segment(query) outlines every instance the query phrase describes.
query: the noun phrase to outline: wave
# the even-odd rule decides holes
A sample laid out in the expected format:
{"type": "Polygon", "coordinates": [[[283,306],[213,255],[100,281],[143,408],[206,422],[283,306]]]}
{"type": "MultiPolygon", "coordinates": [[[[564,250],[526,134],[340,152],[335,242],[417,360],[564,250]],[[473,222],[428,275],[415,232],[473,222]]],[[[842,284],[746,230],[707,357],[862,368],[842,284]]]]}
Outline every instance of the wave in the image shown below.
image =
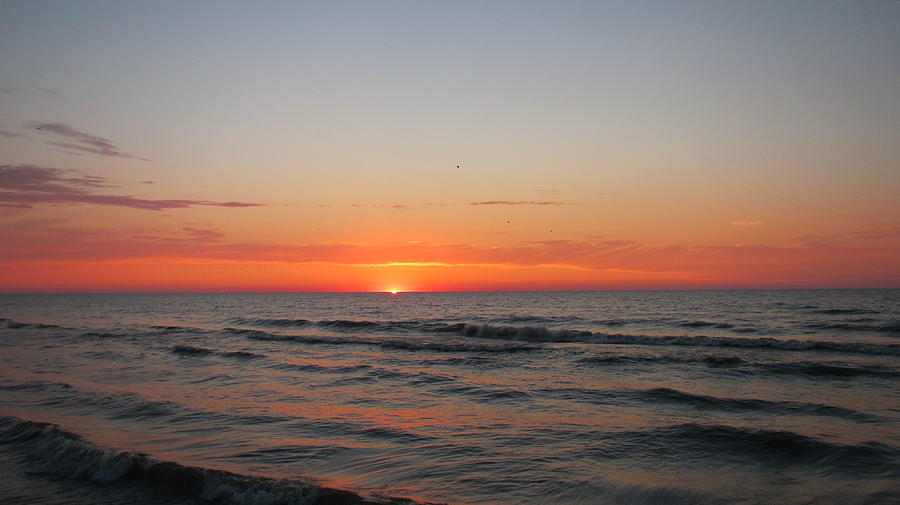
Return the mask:
{"type": "Polygon", "coordinates": [[[387,321],[383,322],[379,321],[333,320],[325,320],[314,323],[319,327],[342,330],[355,330],[364,329],[371,332],[413,332],[436,333],[452,333],[457,332],[465,325],[462,323],[449,323],[438,321],[421,320],[401,321],[387,321]]]}
{"type": "Polygon", "coordinates": [[[55,324],[32,323],[27,323],[16,321],[12,319],[6,318],[0,318],[0,324],[3,324],[6,328],[11,329],[46,329],[63,328],[55,324]]]}
{"type": "Polygon", "coordinates": [[[38,390],[63,389],[72,389],[71,384],[60,382],[38,381],[31,381],[29,382],[12,384],[8,385],[0,385],[0,390],[9,391],[27,391],[38,390]]]}
{"type": "Polygon", "coordinates": [[[191,356],[207,356],[215,353],[215,351],[210,349],[185,345],[177,345],[172,348],[172,352],[176,354],[191,356]]]}
{"type": "Polygon", "coordinates": [[[79,335],[79,338],[86,339],[113,339],[133,337],[135,335],[127,333],[101,332],[90,331],[92,332],[86,332],[79,335]]]}
{"type": "Polygon", "coordinates": [[[446,366],[444,365],[458,366],[485,367],[496,368],[504,365],[498,358],[478,356],[464,356],[462,357],[453,357],[429,359],[420,362],[424,365],[429,365],[446,366]]]}
{"type": "Polygon", "coordinates": [[[151,418],[171,417],[185,412],[184,406],[171,402],[150,400],[136,393],[105,393],[81,391],[71,387],[61,388],[51,383],[42,385],[41,389],[52,392],[56,389],[55,394],[35,401],[36,404],[42,407],[76,409],[87,410],[93,412],[101,411],[115,419],[127,419],[131,420],[151,418]]]}
{"type": "Polygon", "coordinates": [[[98,485],[120,484],[140,487],[172,496],[230,505],[328,504],[335,505],[395,505],[416,503],[408,499],[384,497],[376,502],[353,492],[320,486],[308,479],[275,479],[259,476],[238,474],[222,470],[188,466],[173,462],[160,461],[146,454],[116,450],[97,445],[74,433],[51,424],[0,416],[0,444],[11,447],[22,457],[30,473],[49,476],[58,479],[73,479],[90,481],[98,485]]]}
{"type": "Polygon", "coordinates": [[[271,327],[298,327],[305,326],[311,323],[311,321],[304,319],[278,319],[256,318],[233,318],[228,321],[233,324],[252,326],[271,327]]]}
{"type": "Polygon", "coordinates": [[[862,324],[858,321],[843,321],[839,322],[819,323],[811,323],[804,326],[809,329],[828,330],[839,330],[884,333],[900,333],[900,321],[889,322],[885,324],[862,324]]]}
{"type": "Polygon", "coordinates": [[[684,336],[656,336],[600,333],[583,330],[552,329],[539,326],[499,326],[466,324],[460,333],[466,336],[493,339],[515,340],[546,343],[576,343],[670,346],[689,346],[775,349],[789,351],[825,351],[882,355],[900,355],[900,344],[883,344],[786,339],[734,337],[684,336]]]}
{"type": "Polygon", "coordinates": [[[224,331],[245,336],[250,339],[262,341],[293,342],[309,344],[336,345],[367,345],[412,351],[459,352],[473,352],[496,353],[531,351],[543,349],[543,347],[532,345],[521,345],[513,344],[501,345],[443,342],[435,342],[389,339],[372,339],[356,337],[341,337],[302,335],[279,335],[257,330],[226,328],[224,331]]]}
{"type": "Polygon", "coordinates": [[[580,358],[574,362],[581,364],[595,366],[638,364],[648,362],[666,364],[677,363],[692,364],[701,363],[714,368],[723,368],[744,373],[752,373],[757,372],[803,376],[848,378],[849,377],[869,377],[900,378],[900,371],[890,367],[872,364],[863,366],[841,362],[794,361],[776,362],[762,362],[752,361],[738,356],[721,354],[697,356],[686,355],[676,356],[643,356],[610,354],[580,358]]]}
{"type": "Polygon", "coordinates": [[[218,353],[225,357],[241,359],[253,359],[265,357],[263,355],[247,351],[242,351],[222,351],[218,353]]]}
{"type": "Polygon", "coordinates": [[[813,310],[812,312],[823,314],[851,314],[849,315],[858,314],[878,314],[881,312],[876,310],[860,309],[851,309],[833,308],[828,309],[823,309],[813,310]]]}
{"type": "MultiPolygon", "coordinates": [[[[363,331],[376,333],[391,332],[457,333],[478,325],[477,323],[449,322],[444,319],[433,319],[389,321],[355,320],[342,319],[317,321],[302,319],[232,318],[227,322],[244,326],[272,328],[294,328],[311,326],[329,329],[335,331],[363,331]]],[[[578,316],[539,316],[510,314],[491,318],[489,322],[504,324],[531,323],[559,324],[580,322],[585,320],[578,316]]],[[[756,332],[755,328],[736,328],[733,323],[699,321],[685,321],[673,324],[681,327],[698,328],[732,329],[738,332],[756,332]]],[[[601,319],[587,321],[590,324],[613,327],[634,324],[660,323],[666,320],[641,319],[601,319]]]]}
{"type": "Polygon", "coordinates": [[[198,347],[180,344],[172,347],[170,352],[185,356],[204,356],[217,355],[230,358],[249,359],[262,358],[263,355],[247,351],[220,351],[202,347],[198,347]]]}
{"type": "Polygon", "coordinates": [[[601,444],[587,447],[583,450],[590,455],[611,459],[626,457],[646,457],[656,461],[660,458],[672,457],[684,462],[685,458],[708,459],[725,459],[742,465],[748,459],[764,460],[767,465],[783,466],[804,465],[824,470],[825,473],[891,477],[900,476],[900,449],[876,442],[868,442],[857,444],[841,444],[792,432],[718,425],[688,423],[648,430],[627,432],[600,432],[594,438],[601,444]]]}
{"type": "Polygon", "coordinates": [[[529,399],[532,396],[527,392],[500,386],[493,387],[488,385],[470,384],[453,384],[438,388],[436,392],[442,395],[448,394],[465,396],[474,400],[494,404],[499,401],[510,401],[516,403],[529,399]]]}
{"type": "MultiPolygon", "coordinates": [[[[728,337],[627,334],[537,326],[499,325],[456,322],[439,322],[434,320],[388,321],[350,320],[259,319],[235,318],[233,322],[248,325],[284,328],[308,326],[324,328],[334,332],[365,333],[390,333],[452,334],[472,338],[529,342],[537,344],[576,343],[652,346],[674,346],[772,349],[787,351],[818,351],[900,356],[900,344],[888,343],[846,342],[823,340],[777,339],[769,337],[728,337]]],[[[166,335],[176,333],[216,334],[220,332],[242,333],[258,340],[274,340],[335,344],[361,344],[412,350],[429,350],[455,352],[504,352],[542,349],[534,345],[511,345],[498,347],[472,343],[452,342],[439,343],[392,339],[388,340],[353,337],[310,335],[288,335],[274,334],[255,329],[228,327],[216,330],[177,326],[152,326],[157,333],[166,335]]],[[[900,333],[900,321],[884,324],[857,324],[846,321],[831,323],[813,323],[807,327],[819,329],[851,329],[855,331],[868,331],[900,333]]],[[[82,332],[79,337],[83,339],[115,339],[147,336],[146,331],[96,331],[82,332]]],[[[199,347],[192,350],[189,346],[176,346],[172,352],[185,355],[202,355],[208,353],[199,347]]],[[[690,321],[680,324],[698,327],[714,326],[724,328],[726,323],[712,323],[704,321],[690,321]]],[[[234,357],[253,357],[246,351],[231,354],[208,350],[213,353],[234,357]]],[[[731,328],[735,332],[754,332],[754,328],[731,328]]],[[[34,324],[28,327],[44,328],[52,325],[34,324]]]]}
{"type": "Polygon", "coordinates": [[[215,333],[214,330],[185,326],[168,326],[154,325],[149,327],[151,331],[144,329],[138,329],[131,331],[104,331],[99,329],[81,333],[78,338],[87,339],[123,339],[144,337],[149,335],[158,336],[175,336],[183,334],[191,334],[202,335],[215,333]]]}
{"type": "Polygon", "coordinates": [[[492,322],[501,323],[554,323],[579,321],[583,318],[576,316],[541,316],[527,315],[509,314],[495,317],[491,319],[492,322]]]}
{"type": "Polygon", "coordinates": [[[712,366],[726,366],[739,364],[744,362],[744,360],[737,356],[713,355],[705,355],[702,359],[705,364],[712,366]]]}
{"type": "Polygon", "coordinates": [[[457,378],[445,375],[424,371],[408,371],[384,368],[367,364],[353,364],[325,365],[312,362],[304,363],[279,363],[272,365],[273,369],[290,372],[305,372],[344,375],[359,375],[355,377],[346,377],[340,380],[345,381],[365,381],[372,382],[376,379],[383,380],[397,380],[404,381],[412,386],[441,383],[454,382],[457,378]]]}
{"type": "MultiPolygon", "coordinates": [[[[542,343],[573,343],[692,346],[717,347],[762,348],[792,351],[828,351],[852,353],[886,355],[900,355],[900,344],[881,344],[808,340],[738,337],[680,336],[657,336],[602,333],[585,330],[561,329],[542,326],[528,326],[477,324],[460,322],[452,323],[430,320],[394,321],[344,320],[325,320],[321,321],[240,319],[243,324],[286,326],[285,321],[303,321],[302,326],[311,325],[341,331],[363,331],[373,333],[416,332],[427,333],[454,333],[462,336],[492,339],[515,340],[542,343]]],[[[680,324],[685,326],[726,328],[732,326],[725,323],[714,323],[703,321],[689,321],[680,324]]],[[[892,324],[878,327],[879,331],[900,331],[900,325],[892,324]]],[[[298,340],[309,338],[308,343],[319,342],[326,339],[319,337],[295,337],[290,338],[298,340]]],[[[332,343],[340,343],[336,340],[328,341],[332,343]]]]}
{"type": "Polygon", "coordinates": [[[695,328],[711,327],[712,328],[727,329],[734,328],[734,325],[729,323],[719,323],[697,320],[699,321],[689,321],[678,323],[678,326],[684,327],[695,328]]]}
{"type": "Polygon", "coordinates": [[[457,331],[463,326],[459,323],[447,323],[435,320],[383,321],[355,320],[345,320],[341,319],[313,321],[304,319],[288,319],[234,318],[229,320],[232,324],[261,327],[282,328],[291,328],[313,326],[339,331],[353,331],[366,330],[372,332],[405,332],[416,331],[434,333],[457,331]]]}
{"type": "Polygon", "coordinates": [[[646,319],[624,319],[618,318],[616,319],[605,319],[595,320],[589,321],[593,324],[612,327],[633,324],[646,323],[650,321],[646,319]]]}
{"type": "Polygon", "coordinates": [[[83,390],[62,382],[36,381],[0,386],[0,391],[21,391],[46,393],[41,395],[33,395],[28,399],[29,404],[45,408],[70,410],[80,413],[101,413],[113,419],[123,419],[132,420],[167,417],[173,419],[186,415],[197,415],[198,411],[194,411],[175,402],[151,400],[135,392],[107,392],[83,390]]]}
{"type": "Polygon", "coordinates": [[[881,422],[881,417],[842,407],[802,402],[782,401],[774,401],[750,398],[725,398],[686,392],[669,388],[658,388],[643,390],[626,389],[622,390],[607,390],[584,388],[559,388],[557,389],[542,389],[537,392],[554,397],[574,401],[599,404],[620,404],[624,402],[637,402],[657,404],[663,403],[703,410],[716,410],[737,413],[752,412],[767,415],[806,415],[824,417],[835,417],[858,422],[881,422]]]}
{"type": "Polygon", "coordinates": [[[362,364],[356,365],[321,365],[313,363],[279,363],[272,366],[272,368],[285,371],[297,371],[336,374],[348,374],[372,369],[371,365],[362,364]]]}
{"type": "Polygon", "coordinates": [[[755,363],[754,366],[764,369],[768,372],[773,373],[793,375],[806,375],[820,377],[858,377],[863,376],[893,378],[900,378],[900,371],[888,367],[876,365],[858,366],[840,363],[827,363],[803,361],[803,362],[765,363],[755,363]]]}
{"type": "Polygon", "coordinates": [[[382,323],[373,321],[361,320],[325,320],[316,322],[315,324],[322,327],[335,328],[347,328],[354,329],[359,328],[382,327],[399,326],[403,322],[390,322],[382,323]]]}
{"type": "Polygon", "coordinates": [[[670,363],[688,363],[701,362],[705,360],[688,357],[660,356],[648,356],[609,354],[608,355],[594,356],[576,359],[576,363],[601,366],[608,365],[655,363],[669,364],[670,363]]]}
{"type": "Polygon", "coordinates": [[[776,401],[748,398],[724,398],[690,393],[668,388],[656,388],[636,393],[640,398],[655,402],[671,402],[690,406],[702,409],[712,409],[736,412],[753,411],[765,414],[808,415],[836,417],[864,422],[880,421],[880,417],[847,408],[813,403],[786,401],[776,401]]]}
{"type": "Polygon", "coordinates": [[[210,332],[204,329],[193,327],[180,326],[164,325],[154,325],[149,327],[157,333],[167,334],[176,333],[183,333],[202,334],[210,332]]]}
{"type": "MultiPolygon", "coordinates": [[[[45,382],[32,382],[4,388],[0,390],[42,391],[52,393],[37,400],[31,400],[30,404],[43,408],[60,409],[70,414],[100,414],[111,419],[133,422],[150,419],[175,425],[189,425],[198,421],[231,426],[258,426],[264,424],[288,424],[294,432],[306,431],[322,437],[355,436],[367,439],[373,437],[395,441],[401,443],[420,442],[431,438],[427,435],[395,427],[379,425],[363,421],[304,418],[295,415],[287,416],[276,413],[241,413],[203,409],[169,401],[152,400],[137,393],[95,392],[75,389],[65,384],[45,382]]],[[[440,382],[423,374],[397,373],[407,378],[417,378],[423,382],[440,382]]],[[[308,371],[323,372],[312,368],[308,371]]]]}
{"type": "MultiPolygon", "coordinates": [[[[773,349],[788,351],[825,351],[849,353],[883,355],[900,355],[900,344],[884,344],[830,341],[740,337],[680,336],[656,336],[636,334],[613,334],[585,330],[559,329],[542,326],[514,326],[424,321],[385,321],[326,320],[308,323],[331,329],[391,333],[395,332],[454,333],[461,336],[488,339],[512,340],[539,343],[577,343],[670,346],[687,346],[773,349]]],[[[308,343],[345,343],[370,344],[396,348],[469,351],[479,351],[479,347],[463,344],[443,344],[423,343],[395,340],[368,340],[361,338],[343,339],[339,337],[273,335],[256,330],[225,327],[225,331],[245,333],[261,340],[290,340],[308,343]]]]}

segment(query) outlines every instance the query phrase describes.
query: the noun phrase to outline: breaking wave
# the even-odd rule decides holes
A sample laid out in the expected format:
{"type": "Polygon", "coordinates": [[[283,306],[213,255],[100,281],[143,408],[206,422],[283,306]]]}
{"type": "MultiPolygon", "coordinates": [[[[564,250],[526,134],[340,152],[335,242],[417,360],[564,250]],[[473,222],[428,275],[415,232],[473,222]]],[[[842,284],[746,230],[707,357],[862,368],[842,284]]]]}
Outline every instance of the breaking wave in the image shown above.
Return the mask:
{"type": "Polygon", "coordinates": [[[330,504],[337,505],[412,504],[410,500],[399,498],[385,498],[376,502],[352,492],[320,486],[309,480],[299,479],[275,479],[258,476],[238,474],[221,470],[188,466],[173,462],[160,461],[146,454],[115,450],[97,445],[74,433],[65,430],[56,425],[0,416],[0,444],[9,446],[22,457],[29,473],[48,476],[58,479],[73,479],[89,481],[102,486],[114,483],[137,486],[172,495],[205,502],[233,505],[330,504]]]}
{"type": "MultiPolygon", "coordinates": [[[[765,337],[661,336],[630,334],[617,334],[580,330],[551,328],[543,326],[515,326],[425,321],[380,321],[329,320],[314,322],[303,320],[295,321],[303,321],[302,326],[309,325],[340,331],[353,331],[367,333],[453,333],[461,336],[488,339],[523,341],[543,344],[554,343],[578,343],[665,346],[677,346],[775,349],[787,351],[824,351],[879,355],[900,355],[900,344],[890,344],[817,340],[778,339],[765,337]]],[[[476,345],[417,343],[394,340],[369,340],[361,338],[344,339],[340,337],[272,335],[261,331],[236,328],[225,328],[231,332],[244,332],[259,340],[291,340],[308,343],[342,343],[371,344],[387,347],[418,349],[472,351],[491,349],[476,345]]],[[[286,321],[282,320],[252,320],[242,319],[243,324],[265,326],[261,321],[286,321]]],[[[721,324],[698,321],[690,324],[715,325],[721,324]]],[[[499,350],[526,350],[519,347],[499,350]]],[[[893,326],[882,329],[894,331],[893,326]]]]}
{"type": "Polygon", "coordinates": [[[790,351],[824,351],[884,355],[900,355],[900,344],[882,344],[809,340],[762,338],[693,336],[654,336],[644,335],[610,334],[580,330],[555,329],[527,326],[523,327],[509,326],[467,325],[459,332],[465,336],[492,339],[517,340],[546,343],[578,343],[672,346],[691,346],[776,349],[790,351]]]}

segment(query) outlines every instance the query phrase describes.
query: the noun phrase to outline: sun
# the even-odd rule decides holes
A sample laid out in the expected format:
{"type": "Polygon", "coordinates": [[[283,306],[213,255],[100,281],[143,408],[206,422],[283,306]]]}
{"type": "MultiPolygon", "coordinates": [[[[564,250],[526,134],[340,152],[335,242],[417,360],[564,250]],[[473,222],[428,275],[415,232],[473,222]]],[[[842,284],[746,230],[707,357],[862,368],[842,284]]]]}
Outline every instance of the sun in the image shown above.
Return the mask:
{"type": "Polygon", "coordinates": [[[391,289],[390,288],[389,293],[393,295],[397,295],[400,291],[401,290],[395,289],[391,289]]]}

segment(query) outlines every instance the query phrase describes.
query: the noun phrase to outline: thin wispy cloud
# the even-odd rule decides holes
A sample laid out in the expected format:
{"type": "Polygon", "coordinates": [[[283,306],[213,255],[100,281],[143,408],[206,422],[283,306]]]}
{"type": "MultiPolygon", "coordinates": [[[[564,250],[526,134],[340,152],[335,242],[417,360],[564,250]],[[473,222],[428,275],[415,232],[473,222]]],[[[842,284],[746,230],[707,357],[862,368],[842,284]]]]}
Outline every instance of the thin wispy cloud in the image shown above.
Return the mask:
{"type": "Polygon", "coordinates": [[[318,204],[313,204],[314,207],[323,208],[375,208],[396,209],[400,210],[405,209],[420,209],[434,207],[438,207],[463,205],[459,203],[442,203],[434,202],[432,203],[410,203],[406,204],[402,203],[353,203],[331,204],[322,203],[318,204]]]}
{"type": "Polygon", "coordinates": [[[513,206],[522,205],[545,206],[555,206],[564,205],[564,202],[550,201],[518,201],[496,200],[494,201],[484,201],[470,202],[469,205],[474,206],[513,206]]]}
{"type": "Polygon", "coordinates": [[[225,236],[225,234],[217,230],[203,229],[188,227],[184,227],[183,230],[190,236],[190,240],[201,242],[214,242],[219,240],[225,236]]]}
{"type": "Polygon", "coordinates": [[[400,204],[360,203],[338,204],[316,204],[315,207],[323,208],[338,207],[363,208],[409,209],[419,209],[435,207],[460,206],[489,206],[493,205],[502,206],[526,206],[530,205],[539,206],[552,206],[567,205],[563,202],[551,201],[515,201],[500,200],[496,201],[484,201],[464,203],[460,202],[453,203],[443,202],[422,203],[400,204]]]}
{"type": "Polygon", "coordinates": [[[105,183],[105,179],[101,177],[80,174],[74,171],[61,169],[28,165],[6,165],[0,167],[0,189],[22,192],[53,193],[60,194],[75,194],[85,192],[84,188],[96,188],[111,187],[105,183]]]}
{"type": "Polygon", "coordinates": [[[58,96],[59,94],[57,91],[49,88],[38,86],[0,86],[0,93],[13,95],[12,94],[33,92],[36,91],[42,93],[58,96]]]}
{"type": "Polygon", "coordinates": [[[382,208],[405,209],[410,208],[410,205],[398,204],[372,204],[354,203],[349,205],[349,207],[359,207],[378,208],[382,208]]]}
{"type": "Polygon", "coordinates": [[[52,146],[68,150],[75,154],[93,154],[103,156],[126,158],[147,161],[153,161],[148,159],[123,152],[113,141],[99,136],[79,131],[66,123],[40,122],[29,123],[29,128],[57,140],[46,141],[46,144],[52,146]]]}
{"type": "Polygon", "coordinates": [[[762,221],[737,220],[734,220],[729,223],[733,226],[745,228],[749,228],[760,227],[765,226],[766,223],[762,221]]]}
{"type": "Polygon", "coordinates": [[[879,240],[900,239],[900,225],[884,225],[882,226],[870,227],[856,230],[827,234],[810,234],[798,235],[793,238],[803,242],[827,242],[846,239],[855,240],[879,240]]]}
{"type": "Polygon", "coordinates": [[[85,204],[106,205],[148,210],[159,210],[197,206],[231,207],[235,208],[260,206],[263,204],[231,201],[226,202],[186,199],[151,200],[127,195],[114,195],[95,193],[97,189],[114,187],[101,177],[79,174],[73,171],[55,168],[26,165],[0,165],[0,205],[5,207],[28,208],[43,205],[60,205],[85,204]]]}
{"type": "Polygon", "coordinates": [[[59,96],[60,94],[58,91],[50,88],[39,86],[32,86],[31,89],[39,91],[48,94],[56,96],[59,96]]]}

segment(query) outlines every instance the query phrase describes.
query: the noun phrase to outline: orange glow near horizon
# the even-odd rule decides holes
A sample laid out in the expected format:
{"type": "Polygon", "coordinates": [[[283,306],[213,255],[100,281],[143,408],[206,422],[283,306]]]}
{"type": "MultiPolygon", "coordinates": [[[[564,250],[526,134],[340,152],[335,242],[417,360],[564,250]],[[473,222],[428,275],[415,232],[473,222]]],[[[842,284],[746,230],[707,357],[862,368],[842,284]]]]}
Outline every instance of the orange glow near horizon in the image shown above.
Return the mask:
{"type": "Polygon", "coordinates": [[[441,291],[568,290],[614,289],[715,289],[768,288],[891,287],[900,285],[900,273],[893,262],[892,250],[835,251],[830,248],[801,248],[794,250],[703,250],[677,255],[673,251],[662,261],[649,251],[642,259],[635,253],[628,268],[604,268],[600,266],[484,264],[467,263],[420,266],[401,265],[374,267],[367,264],[259,262],[173,259],[151,259],[84,261],[22,261],[5,265],[0,288],[4,292],[373,292],[391,293],[441,291]],[[386,278],[405,279],[408,284],[384,287],[386,278]]]}

